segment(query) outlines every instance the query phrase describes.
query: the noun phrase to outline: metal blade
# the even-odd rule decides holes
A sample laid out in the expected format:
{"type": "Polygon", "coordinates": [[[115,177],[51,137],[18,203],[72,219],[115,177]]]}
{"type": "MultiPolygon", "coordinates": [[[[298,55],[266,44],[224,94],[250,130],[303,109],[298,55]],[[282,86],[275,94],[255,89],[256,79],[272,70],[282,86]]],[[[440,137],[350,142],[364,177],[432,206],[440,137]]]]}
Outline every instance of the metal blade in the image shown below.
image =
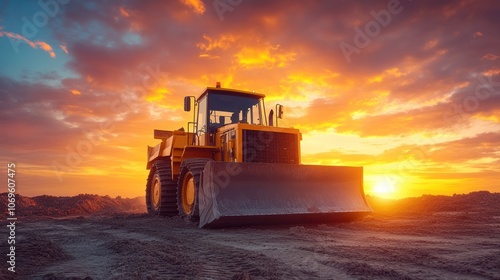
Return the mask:
{"type": "Polygon", "coordinates": [[[323,166],[282,164],[266,163],[233,163],[212,161],[207,163],[203,172],[199,193],[200,220],[199,227],[221,227],[254,224],[285,223],[319,221],[349,220],[364,216],[372,212],[366,201],[363,190],[363,167],[323,166]]]}

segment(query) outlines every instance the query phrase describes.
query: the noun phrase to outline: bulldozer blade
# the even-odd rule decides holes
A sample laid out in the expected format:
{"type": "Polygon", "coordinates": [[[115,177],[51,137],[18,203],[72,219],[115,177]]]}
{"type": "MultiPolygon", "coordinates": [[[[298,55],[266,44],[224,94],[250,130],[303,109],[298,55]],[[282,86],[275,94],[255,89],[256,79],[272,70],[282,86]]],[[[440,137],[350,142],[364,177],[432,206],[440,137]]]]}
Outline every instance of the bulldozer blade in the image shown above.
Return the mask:
{"type": "Polygon", "coordinates": [[[200,222],[199,228],[208,228],[263,224],[319,222],[344,221],[358,219],[372,212],[366,201],[363,189],[363,167],[301,165],[266,163],[241,163],[209,161],[204,169],[198,194],[200,222]]]}

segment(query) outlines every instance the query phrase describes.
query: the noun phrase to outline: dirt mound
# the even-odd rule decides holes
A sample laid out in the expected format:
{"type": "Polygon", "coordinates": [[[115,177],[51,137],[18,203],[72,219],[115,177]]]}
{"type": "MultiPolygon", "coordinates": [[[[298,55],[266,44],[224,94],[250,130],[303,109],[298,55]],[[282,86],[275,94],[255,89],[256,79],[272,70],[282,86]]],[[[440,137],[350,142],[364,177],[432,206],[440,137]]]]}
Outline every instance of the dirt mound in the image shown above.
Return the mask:
{"type": "Polygon", "coordinates": [[[500,212],[500,193],[491,193],[487,191],[480,191],[467,194],[454,194],[453,196],[431,195],[425,195],[421,197],[413,198],[408,198],[397,200],[390,200],[369,196],[367,198],[369,203],[375,212],[382,213],[388,213],[395,214],[399,213],[404,214],[424,214],[440,212],[479,212],[485,214],[494,214],[500,212]]]}
{"type": "MultiPolygon", "coordinates": [[[[44,195],[30,198],[20,195],[16,195],[16,216],[31,217],[53,217],[76,216],[94,214],[106,215],[107,214],[130,213],[144,213],[146,208],[144,198],[142,197],[132,198],[127,198],[103,196],[88,194],[82,194],[72,197],[60,197],[44,195]]],[[[425,195],[421,197],[396,200],[389,200],[371,196],[367,196],[367,200],[376,213],[389,214],[424,214],[440,212],[478,212],[486,214],[500,213],[500,193],[491,193],[487,191],[480,191],[467,194],[462,194],[450,196],[445,196],[425,195]]],[[[6,214],[8,202],[7,199],[7,194],[0,194],[0,211],[6,214]]]]}
{"type": "MultiPolygon", "coordinates": [[[[74,216],[94,214],[138,213],[145,212],[145,205],[144,198],[140,197],[130,199],[118,197],[114,198],[107,196],[102,196],[87,194],[82,194],[72,197],[59,197],[44,195],[30,198],[20,195],[16,195],[16,216],[28,217],[29,216],[61,217],[66,216],[74,216]]],[[[0,194],[0,211],[6,214],[8,202],[7,199],[7,194],[0,194]]]]}

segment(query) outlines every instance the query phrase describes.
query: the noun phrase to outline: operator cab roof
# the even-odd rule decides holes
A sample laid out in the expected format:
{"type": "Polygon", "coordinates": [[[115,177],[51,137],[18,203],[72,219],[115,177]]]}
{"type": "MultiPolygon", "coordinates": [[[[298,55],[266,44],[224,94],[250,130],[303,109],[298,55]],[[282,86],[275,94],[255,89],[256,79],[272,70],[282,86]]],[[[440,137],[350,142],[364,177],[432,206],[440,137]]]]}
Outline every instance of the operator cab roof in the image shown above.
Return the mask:
{"type": "Polygon", "coordinates": [[[216,93],[230,95],[234,95],[247,97],[257,99],[264,98],[265,96],[264,94],[253,92],[234,89],[223,88],[215,87],[207,87],[203,93],[198,97],[198,101],[199,100],[209,93],[216,93]]]}

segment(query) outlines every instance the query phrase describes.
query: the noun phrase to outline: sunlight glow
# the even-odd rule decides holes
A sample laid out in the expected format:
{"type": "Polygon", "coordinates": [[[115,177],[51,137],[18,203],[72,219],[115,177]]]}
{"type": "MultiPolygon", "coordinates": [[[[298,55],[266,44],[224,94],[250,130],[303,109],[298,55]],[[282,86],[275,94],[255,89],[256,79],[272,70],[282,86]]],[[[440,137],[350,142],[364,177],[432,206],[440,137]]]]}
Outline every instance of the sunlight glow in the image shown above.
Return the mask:
{"type": "Polygon", "coordinates": [[[376,196],[384,198],[393,198],[394,195],[396,190],[396,187],[394,182],[389,180],[381,180],[374,185],[372,189],[373,194],[376,196]]]}

